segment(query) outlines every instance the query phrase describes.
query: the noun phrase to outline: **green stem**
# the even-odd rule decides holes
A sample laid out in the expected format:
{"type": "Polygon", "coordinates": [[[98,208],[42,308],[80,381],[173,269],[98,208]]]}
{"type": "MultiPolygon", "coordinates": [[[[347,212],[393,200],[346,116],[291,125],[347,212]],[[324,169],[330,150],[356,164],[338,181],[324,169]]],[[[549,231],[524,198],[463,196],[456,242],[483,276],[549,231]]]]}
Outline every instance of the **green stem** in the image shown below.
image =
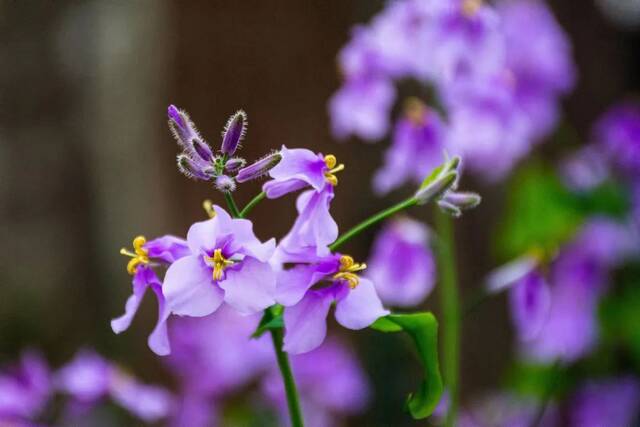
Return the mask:
{"type": "Polygon", "coordinates": [[[239,216],[242,218],[246,217],[251,210],[266,197],[266,193],[263,191],[257,195],[239,212],[239,216]]]}
{"type": "Polygon", "coordinates": [[[230,193],[225,192],[224,195],[227,204],[231,212],[233,218],[240,218],[242,217],[233,197],[230,193]]]}
{"type": "Polygon", "coordinates": [[[460,316],[459,297],[457,285],[453,225],[450,217],[436,209],[435,216],[436,229],[438,236],[438,266],[441,279],[439,289],[443,322],[443,355],[442,359],[444,383],[448,390],[450,403],[445,425],[447,427],[455,427],[458,407],[459,395],[460,329],[460,316]]]}
{"type": "Polygon", "coordinates": [[[371,226],[401,211],[417,204],[419,202],[415,197],[411,197],[374,215],[353,227],[345,233],[338,237],[336,241],[329,245],[329,250],[334,251],[349,240],[371,226]]]}
{"type": "Polygon", "coordinates": [[[276,354],[277,360],[283,379],[292,427],[303,427],[304,425],[297,392],[295,383],[288,358],[287,354],[282,350],[283,340],[283,332],[281,328],[270,330],[273,343],[276,354]]]}

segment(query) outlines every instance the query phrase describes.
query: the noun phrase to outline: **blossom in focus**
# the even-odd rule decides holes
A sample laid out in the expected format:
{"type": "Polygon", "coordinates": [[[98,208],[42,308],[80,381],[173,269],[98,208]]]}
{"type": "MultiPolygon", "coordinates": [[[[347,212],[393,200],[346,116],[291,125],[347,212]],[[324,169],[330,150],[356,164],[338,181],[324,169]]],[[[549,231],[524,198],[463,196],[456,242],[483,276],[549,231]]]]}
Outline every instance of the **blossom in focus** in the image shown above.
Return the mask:
{"type": "Polygon", "coordinates": [[[622,377],[589,382],[581,387],[571,399],[569,415],[569,422],[572,427],[598,427],[602,426],[613,427],[624,427],[633,425],[640,413],[640,383],[637,378],[629,377],[622,377]]]}
{"type": "Polygon", "coordinates": [[[289,258],[290,254],[313,253],[319,256],[326,256],[328,252],[327,246],[338,237],[338,226],[329,213],[330,204],[334,196],[334,187],[339,183],[336,173],[344,169],[344,165],[338,164],[335,156],[318,154],[306,149],[288,149],[283,146],[280,152],[282,160],[268,172],[272,179],[263,185],[263,190],[269,198],[277,198],[289,193],[303,189],[309,189],[299,195],[296,204],[298,215],[291,230],[281,241],[278,246],[279,257],[283,262],[296,261],[289,258]]]}
{"type": "Polygon", "coordinates": [[[335,302],[335,316],[338,323],[347,328],[357,330],[367,327],[380,317],[390,314],[383,307],[373,284],[369,279],[359,276],[358,272],[365,269],[367,265],[356,263],[351,257],[337,254],[314,260],[308,264],[299,264],[290,269],[279,271],[277,281],[276,301],[286,307],[284,314],[285,333],[283,350],[293,354],[305,353],[319,346],[324,340],[326,333],[326,320],[331,305],[335,302]]]}
{"type": "MultiPolygon", "coordinates": [[[[369,385],[366,377],[354,355],[339,341],[334,339],[328,339],[322,346],[306,354],[293,356],[291,360],[292,370],[296,379],[297,386],[305,419],[305,425],[312,427],[328,427],[336,425],[338,417],[356,414],[364,410],[369,400],[369,385]]],[[[288,421],[286,401],[282,380],[274,363],[270,374],[263,379],[262,388],[266,396],[275,406],[279,411],[284,426],[288,421]]]]}
{"type": "Polygon", "coordinates": [[[69,396],[73,402],[93,406],[108,398],[137,417],[148,422],[153,422],[166,417],[173,409],[173,397],[163,388],[140,383],[135,379],[122,371],[117,367],[92,351],[85,350],[79,352],[74,359],[56,373],[54,381],[57,390],[69,396]]]}
{"type": "Polygon", "coordinates": [[[376,290],[384,304],[394,306],[406,307],[418,305],[429,295],[435,285],[435,264],[432,252],[429,247],[429,231],[423,223],[404,217],[390,222],[380,231],[373,245],[372,253],[369,259],[366,276],[375,284],[376,290]]]}
{"type": "Polygon", "coordinates": [[[635,179],[640,178],[640,105],[633,103],[623,103],[610,109],[596,124],[593,137],[596,143],[600,145],[608,155],[613,162],[622,172],[635,179]]]}
{"type": "Polygon", "coordinates": [[[165,297],[162,288],[162,283],[151,266],[153,264],[163,264],[167,265],[187,255],[189,251],[186,240],[173,236],[167,235],[147,242],[145,238],[140,235],[133,240],[134,252],[122,248],[121,253],[132,258],[127,265],[128,272],[133,275],[133,292],[125,304],[125,313],[118,318],[112,320],[111,327],[115,333],[120,333],[128,329],[137,311],[148,288],[154,292],[158,303],[158,321],[148,340],[149,347],[158,354],[165,354],[170,350],[167,336],[166,323],[169,313],[167,309],[165,297]]]}
{"type": "Polygon", "coordinates": [[[0,372],[0,424],[10,425],[30,422],[38,416],[44,408],[51,394],[51,384],[49,368],[46,363],[38,353],[26,352],[22,356],[18,365],[13,368],[0,372]]]}
{"type": "Polygon", "coordinates": [[[377,171],[374,177],[374,189],[381,194],[385,194],[409,181],[420,184],[432,169],[442,163],[446,140],[446,127],[439,113],[423,104],[419,100],[412,98],[406,103],[405,116],[396,123],[391,145],[385,154],[385,162],[382,168],[377,171]]]}
{"type": "Polygon", "coordinates": [[[188,231],[187,240],[190,254],[175,261],[167,270],[162,288],[166,301],[168,312],[179,315],[202,317],[212,313],[224,302],[243,314],[251,314],[261,311],[274,303],[273,294],[275,290],[275,275],[268,262],[276,248],[274,238],[264,243],[254,235],[252,222],[245,219],[232,219],[226,211],[218,206],[213,205],[215,216],[211,219],[193,224],[188,231]]]}

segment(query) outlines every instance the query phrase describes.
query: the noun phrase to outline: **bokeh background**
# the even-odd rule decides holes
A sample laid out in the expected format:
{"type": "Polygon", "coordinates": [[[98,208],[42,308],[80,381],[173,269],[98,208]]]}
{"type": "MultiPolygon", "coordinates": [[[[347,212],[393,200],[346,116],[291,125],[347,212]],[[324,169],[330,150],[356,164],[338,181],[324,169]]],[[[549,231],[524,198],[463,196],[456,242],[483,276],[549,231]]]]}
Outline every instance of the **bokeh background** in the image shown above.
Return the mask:
{"type": "MultiPolygon", "coordinates": [[[[191,223],[202,218],[201,201],[206,198],[222,201],[207,184],[187,180],[175,169],[176,146],[166,127],[166,107],[170,102],[188,110],[204,136],[214,145],[229,114],[242,107],[249,115],[249,127],[242,154],[251,160],[283,144],[334,154],[347,165],[331,210],[342,229],[403,196],[397,193],[379,200],[370,191],[370,175],[380,164],[384,144],[336,143],[330,135],[326,103],[339,84],[335,55],[348,38],[351,25],[367,21],[384,4],[380,1],[183,1],[4,1],[0,1],[0,282],[0,363],[16,359],[23,348],[39,348],[54,366],[65,362],[82,346],[90,347],[126,366],[144,380],[171,385],[173,380],[157,357],[147,348],[146,337],[156,319],[155,302],[149,296],[130,331],[116,338],[109,326],[110,319],[120,314],[131,284],[118,251],[136,235],[184,234],[191,223]]],[[[535,154],[553,163],[587,139],[590,125],[611,103],[638,92],[640,69],[640,31],[632,13],[622,15],[628,22],[617,21],[605,12],[613,0],[576,2],[556,0],[549,2],[572,42],[579,71],[579,84],[565,103],[565,124],[535,154]]],[[[367,332],[344,334],[356,349],[377,391],[370,411],[352,425],[414,425],[407,416],[397,414],[407,390],[417,382],[418,366],[395,338],[367,332]],[[392,367],[398,362],[416,368],[400,371],[392,367]]],[[[462,400],[499,384],[513,348],[504,296],[479,306],[465,321],[462,362],[462,400]]],[[[472,295],[488,271],[499,264],[490,249],[504,201],[505,186],[468,181],[463,186],[483,194],[483,205],[457,222],[458,257],[463,297],[472,295]]],[[[261,204],[254,212],[257,234],[263,238],[285,234],[295,214],[292,197],[261,204]]],[[[351,243],[348,251],[358,258],[366,258],[374,231],[351,243]]],[[[259,190],[259,182],[243,186],[236,198],[244,203],[259,190]]],[[[424,307],[437,310],[437,297],[432,294],[424,307]]]]}

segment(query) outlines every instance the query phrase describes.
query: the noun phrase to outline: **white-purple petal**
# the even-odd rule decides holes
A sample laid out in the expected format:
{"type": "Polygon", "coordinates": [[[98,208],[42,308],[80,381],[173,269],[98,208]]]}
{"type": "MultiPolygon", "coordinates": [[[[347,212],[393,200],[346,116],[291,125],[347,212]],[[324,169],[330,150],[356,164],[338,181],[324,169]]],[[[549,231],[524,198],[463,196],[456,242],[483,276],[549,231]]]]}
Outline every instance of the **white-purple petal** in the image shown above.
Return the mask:
{"type": "Polygon", "coordinates": [[[237,269],[232,267],[227,270],[225,279],[219,282],[219,286],[224,290],[224,301],[240,313],[245,315],[257,313],[274,304],[275,302],[274,298],[276,283],[276,275],[272,268],[268,263],[259,261],[254,258],[246,257],[239,264],[237,269]]]}
{"type": "Polygon", "coordinates": [[[344,327],[355,330],[362,329],[370,325],[379,318],[387,315],[391,312],[383,308],[382,304],[371,281],[365,278],[360,278],[359,284],[355,288],[350,290],[343,298],[337,300],[335,314],[336,320],[344,327]]]}
{"type": "Polygon", "coordinates": [[[325,289],[317,291],[309,291],[299,303],[293,306],[286,308],[284,314],[285,333],[283,350],[289,353],[296,354],[304,353],[312,350],[321,345],[326,335],[326,319],[331,305],[334,299],[333,294],[330,290],[325,289]]]}

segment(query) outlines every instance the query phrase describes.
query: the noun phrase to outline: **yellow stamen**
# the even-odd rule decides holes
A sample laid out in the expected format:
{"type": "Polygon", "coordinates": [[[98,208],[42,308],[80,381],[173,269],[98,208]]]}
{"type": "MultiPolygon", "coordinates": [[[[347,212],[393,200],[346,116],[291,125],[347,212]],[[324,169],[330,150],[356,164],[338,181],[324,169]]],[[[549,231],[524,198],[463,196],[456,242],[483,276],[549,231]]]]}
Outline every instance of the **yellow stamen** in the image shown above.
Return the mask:
{"type": "Polygon", "coordinates": [[[425,125],[426,121],[425,114],[427,111],[427,106],[419,99],[415,97],[408,97],[404,103],[404,111],[405,115],[411,122],[417,126],[421,126],[425,125]]]}
{"type": "Polygon", "coordinates": [[[202,205],[209,218],[213,218],[217,215],[216,214],[215,210],[214,210],[212,201],[207,199],[208,200],[204,200],[202,205]]]}
{"type": "Polygon", "coordinates": [[[133,239],[132,244],[135,252],[132,252],[123,247],[120,251],[120,254],[133,258],[128,262],[127,267],[127,272],[132,275],[136,273],[136,268],[141,264],[148,264],[149,262],[148,251],[143,247],[146,243],[146,238],[143,236],[138,236],[133,239]]]}
{"type": "Polygon", "coordinates": [[[462,4],[462,12],[466,17],[470,18],[474,16],[481,7],[484,1],[480,0],[464,0],[462,4]]]}
{"type": "Polygon", "coordinates": [[[335,280],[343,280],[347,281],[350,289],[355,289],[359,284],[360,279],[356,272],[364,270],[368,267],[365,263],[355,263],[352,257],[347,255],[343,255],[340,259],[340,265],[339,272],[335,274],[332,278],[335,280]]]}
{"type": "Polygon", "coordinates": [[[222,254],[222,249],[215,249],[213,257],[205,256],[205,260],[213,263],[213,272],[212,276],[214,280],[218,281],[222,279],[224,269],[228,267],[234,263],[234,262],[225,258],[222,254]]]}
{"type": "Polygon", "coordinates": [[[338,178],[334,174],[345,169],[344,164],[340,164],[336,166],[337,160],[335,156],[331,154],[324,156],[325,164],[329,170],[324,173],[325,179],[333,186],[337,186],[338,182],[338,178]]]}

